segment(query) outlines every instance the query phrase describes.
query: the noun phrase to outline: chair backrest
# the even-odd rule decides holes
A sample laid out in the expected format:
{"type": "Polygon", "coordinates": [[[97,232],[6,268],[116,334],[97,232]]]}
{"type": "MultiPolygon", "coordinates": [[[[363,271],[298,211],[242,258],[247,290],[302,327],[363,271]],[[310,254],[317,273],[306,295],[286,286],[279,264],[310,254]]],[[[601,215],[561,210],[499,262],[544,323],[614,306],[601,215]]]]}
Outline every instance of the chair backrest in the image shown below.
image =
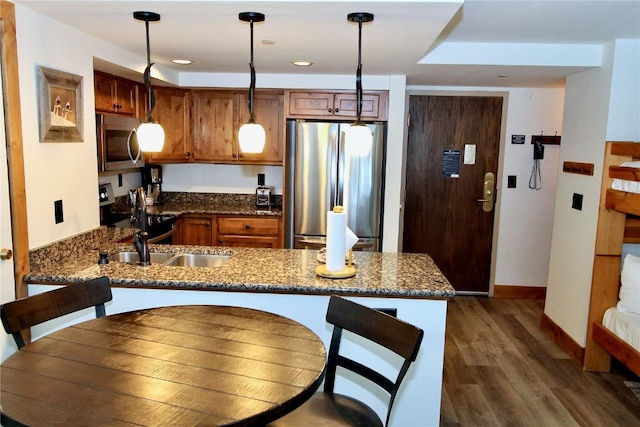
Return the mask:
{"type": "Polygon", "coordinates": [[[105,315],[105,308],[104,303],[112,299],[111,288],[107,276],[79,283],[69,283],[62,287],[54,290],[8,302],[0,306],[0,317],[5,330],[8,334],[12,334],[19,349],[23,348],[26,344],[21,331],[55,318],[90,307],[95,305],[96,317],[101,317],[105,315]]]}
{"type": "Polygon", "coordinates": [[[334,326],[327,362],[324,391],[333,394],[337,365],[347,369],[375,383],[390,394],[385,425],[388,423],[395,397],[411,363],[415,361],[423,336],[422,329],[377,310],[369,308],[337,296],[331,296],[325,320],[334,326]],[[405,359],[399,371],[397,377],[393,380],[354,360],[339,354],[341,339],[343,330],[347,330],[376,343],[394,352],[405,359]]]}

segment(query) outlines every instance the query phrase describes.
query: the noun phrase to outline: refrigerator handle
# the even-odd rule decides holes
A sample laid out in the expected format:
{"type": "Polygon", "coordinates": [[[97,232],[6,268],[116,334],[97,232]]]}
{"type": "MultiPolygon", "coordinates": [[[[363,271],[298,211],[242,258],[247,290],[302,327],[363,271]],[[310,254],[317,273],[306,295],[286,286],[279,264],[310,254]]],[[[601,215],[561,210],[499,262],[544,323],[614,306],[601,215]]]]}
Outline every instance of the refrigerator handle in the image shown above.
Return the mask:
{"type": "Polygon", "coordinates": [[[330,133],[331,139],[331,145],[329,159],[329,168],[330,172],[329,176],[330,182],[330,194],[331,204],[330,209],[341,203],[340,197],[341,191],[338,187],[340,180],[340,175],[338,162],[339,158],[339,152],[338,152],[340,145],[339,141],[340,137],[340,131],[339,126],[333,125],[330,133]]]}
{"type": "Polygon", "coordinates": [[[337,187],[336,204],[344,207],[343,190],[344,192],[344,166],[345,160],[344,137],[344,133],[341,126],[338,126],[337,133],[337,150],[336,148],[337,156],[337,187]]]}

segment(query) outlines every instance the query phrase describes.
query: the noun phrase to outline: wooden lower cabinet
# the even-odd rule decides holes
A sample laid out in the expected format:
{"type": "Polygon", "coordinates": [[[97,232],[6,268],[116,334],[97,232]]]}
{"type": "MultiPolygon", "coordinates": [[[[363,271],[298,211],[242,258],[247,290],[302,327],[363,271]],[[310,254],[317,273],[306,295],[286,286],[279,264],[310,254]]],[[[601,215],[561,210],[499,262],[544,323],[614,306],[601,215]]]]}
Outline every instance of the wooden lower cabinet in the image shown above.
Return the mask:
{"type": "Polygon", "coordinates": [[[236,215],[185,215],[179,218],[174,236],[174,244],[187,245],[221,246],[240,247],[275,248],[283,248],[281,218],[275,217],[236,215]]]}
{"type": "Polygon", "coordinates": [[[215,239],[215,217],[208,215],[186,215],[180,217],[177,222],[173,238],[173,243],[180,245],[195,245],[210,246],[214,245],[215,239]]]}
{"type": "Polygon", "coordinates": [[[238,246],[268,248],[281,248],[282,246],[280,237],[281,233],[280,226],[280,219],[274,217],[252,216],[219,216],[217,223],[217,244],[223,246],[238,246]]]}

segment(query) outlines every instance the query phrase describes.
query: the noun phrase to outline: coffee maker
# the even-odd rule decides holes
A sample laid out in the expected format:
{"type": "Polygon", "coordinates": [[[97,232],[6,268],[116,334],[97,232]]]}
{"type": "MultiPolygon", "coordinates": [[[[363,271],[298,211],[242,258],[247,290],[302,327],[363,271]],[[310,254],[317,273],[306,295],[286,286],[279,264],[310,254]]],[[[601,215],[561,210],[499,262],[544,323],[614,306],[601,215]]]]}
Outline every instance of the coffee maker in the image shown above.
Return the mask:
{"type": "Polygon", "coordinates": [[[265,209],[270,210],[272,205],[272,201],[273,187],[265,185],[265,174],[261,173],[258,176],[258,186],[256,189],[256,209],[265,209]]]}
{"type": "Polygon", "coordinates": [[[158,165],[151,165],[143,167],[142,171],[142,185],[146,192],[147,197],[151,197],[154,204],[160,204],[164,202],[162,191],[162,167],[158,165]]]}

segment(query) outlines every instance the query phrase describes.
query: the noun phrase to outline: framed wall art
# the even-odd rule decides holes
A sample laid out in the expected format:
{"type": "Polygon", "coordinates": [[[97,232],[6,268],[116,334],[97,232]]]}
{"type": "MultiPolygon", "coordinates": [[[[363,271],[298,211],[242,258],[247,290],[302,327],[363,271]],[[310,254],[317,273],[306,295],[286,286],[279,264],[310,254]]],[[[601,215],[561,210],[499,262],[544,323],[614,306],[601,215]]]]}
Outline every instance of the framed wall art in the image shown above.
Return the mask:
{"type": "Polygon", "coordinates": [[[83,77],[49,68],[37,66],[39,117],[40,142],[83,142],[83,128],[84,124],[83,111],[83,77]]]}

